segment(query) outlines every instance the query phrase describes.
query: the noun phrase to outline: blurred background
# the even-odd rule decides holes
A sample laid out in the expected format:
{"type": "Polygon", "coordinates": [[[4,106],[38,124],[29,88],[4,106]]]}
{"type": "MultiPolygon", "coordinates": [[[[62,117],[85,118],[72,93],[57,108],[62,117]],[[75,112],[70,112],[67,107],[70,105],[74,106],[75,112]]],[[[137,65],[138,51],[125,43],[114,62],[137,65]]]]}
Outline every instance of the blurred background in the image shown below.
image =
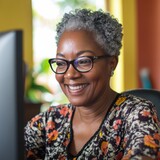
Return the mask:
{"type": "Polygon", "coordinates": [[[31,110],[36,107],[36,111],[30,111],[33,113],[45,110],[50,104],[67,103],[67,99],[62,93],[54,77],[53,73],[49,67],[48,59],[55,57],[56,50],[55,37],[55,31],[56,25],[60,20],[64,13],[76,8],[89,8],[93,10],[101,9],[107,12],[108,11],[122,23],[123,27],[123,45],[119,59],[119,63],[113,76],[111,84],[114,89],[119,92],[136,88],[151,88],[160,90],[160,35],[160,0],[83,0],[13,0],[15,1],[7,0],[0,0],[0,31],[5,31],[18,29],[22,29],[24,33],[23,42],[23,54],[25,65],[25,104],[29,109],[29,105],[31,110]]]}

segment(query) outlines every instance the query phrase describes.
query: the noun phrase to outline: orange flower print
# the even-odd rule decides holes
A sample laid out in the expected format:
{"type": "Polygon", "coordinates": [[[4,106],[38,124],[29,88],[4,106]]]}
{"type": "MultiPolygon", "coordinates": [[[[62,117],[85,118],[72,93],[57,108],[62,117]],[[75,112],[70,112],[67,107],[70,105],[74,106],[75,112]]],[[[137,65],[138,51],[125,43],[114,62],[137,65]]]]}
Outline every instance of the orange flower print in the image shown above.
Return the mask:
{"type": "Polygon", "coordinates": [[[155,133],[153,137],[155,139],[159,141],[160,141],[160,134],[159,133],[155,133]]]}
{"type": "Polygon", "coordinates": [[[119,125],[122,124],[122,121],[119,119],[115,121],[114,122],[113,126],[114,130],[117,130],[119,125]]]}
{"type": "Polygon", "coordinates": [[[30,126],[32,127],[34,123],[38,121],[38,120],[42,117],[38,115],[33,118],[31,120],[30,126]]]}
{"type": "Polygon", "coordinates": [[[160,124],[160,123],[156,114],[154,114],[153,117],[153,119],[155,122],[160,124]]]}
{"type": "Polygon", "coordinates": [[[151,115],[149,111],[143,110],[145,111],[140,112],[141,115],[145,117],[149,117],[151,115]]]}
{"type": "Polygon", "coordinates": [[[152,148],[156,148],[159,147],[155,142],[153,137],[150,135],[145,135],[144,138],[144,143],[147,147],[148,146],[152,148]]]}
{"type": "Polygon", "coordinates": [[[46,126],[46,130],[53,129],[55,128],[55,123],[52,121],[48,121],[46,126]]]}
{"type": "Polygon", "coordinates": [[[120,136],[116,136],[115,138],[117,146],[120,144],[121,138],[120,136]]]}
{"type": "Polygon", "coordinates": [[[70,110],[66,107],[64,107],[60,110],[60,114],[64,116],[66,116],[69,111],[70,110]]]}
{"type": "Polygon", "coordinates": [[[101,150],[104,155],[106,155],[108,151],[108,142],[107,141],[103,141],[101,145],[101,150]]]}
{"type": "Polygon", "coordinates": [[[121,105],[126,99],[126,97],[119,97],[117,101],[116,100],[116,105],[121,105]]]}
{"type": "Polygon", "coordinates": [[[129,150],[127,154],[121,159],[124,160],[130,160],[131,155],[132,151],[133,150],[129,150]]]}
{"type": "Polygon", "coordinates": [[[61,160],[66,160],[66,157],[64,156],[59,156],[58,159],[61,160]]]}
{"type": "Polygon", "coordinates": [[[52,132],[48,134],[48,137],[49,141],[53,141],[57,139],[58,135],[58,131],[55,130],[53,131],[52,132]]]}

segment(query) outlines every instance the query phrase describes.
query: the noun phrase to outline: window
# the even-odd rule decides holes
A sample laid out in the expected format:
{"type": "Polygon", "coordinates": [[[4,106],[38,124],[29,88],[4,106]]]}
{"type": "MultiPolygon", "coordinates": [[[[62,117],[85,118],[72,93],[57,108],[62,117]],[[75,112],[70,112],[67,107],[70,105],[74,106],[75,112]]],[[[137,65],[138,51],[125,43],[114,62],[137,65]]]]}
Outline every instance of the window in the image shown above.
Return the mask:
{"type": "MultiPolygon", "coordinates": [[[[55,57],[56,50],[55,35],[55,29],[56,25],[61,18],[64,13],[76,8],[89,8],[94,10],[97,9],[102,9],[104,10],[105,5],[103,0],[51,0],[32,0],[33,18],[33,54],[34,66],[35,70],[44,59],[47,59],[55,57]]],[[[56,81],[52,72],[51,72],[47,75],[42,74],[42,75],[38,77],[38,83],[44,84],[45,85],[47,84],[49,88],[50,88],[52,92],[52,96],[47,94],[48,95],[44,95],[46,101],[49,101],[53,103],[63,103],[67,102],[67,100],[63,95],[60,90],[59,86],[56,81]]]]}

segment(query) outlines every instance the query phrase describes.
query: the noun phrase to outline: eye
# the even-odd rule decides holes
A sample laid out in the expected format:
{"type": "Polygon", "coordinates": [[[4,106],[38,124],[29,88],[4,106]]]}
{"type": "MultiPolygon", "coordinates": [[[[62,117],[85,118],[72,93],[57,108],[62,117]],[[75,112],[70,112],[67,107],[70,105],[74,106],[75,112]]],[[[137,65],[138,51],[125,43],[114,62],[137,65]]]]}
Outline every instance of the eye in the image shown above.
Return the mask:
{"type": "Polygon", "coordinates": [[[65,62],[59,61],[56,62],[57,66],[61,66],[65,65],[65,62]]]}
{"type": "Polygon", "coordinates": [[[90,65],[92,63],[91,59],[90,59],[86,57],[85,58],[81,58],[77,60],[77,64],[81,66],[86,65],[90,65]]]}
{"type": "Polygon", "coordinates": [[[58,68],[62,68],[67,66],[65,65],[67,65],[65,61],[59,60],[58,60],[55,62],[58,68]]]}

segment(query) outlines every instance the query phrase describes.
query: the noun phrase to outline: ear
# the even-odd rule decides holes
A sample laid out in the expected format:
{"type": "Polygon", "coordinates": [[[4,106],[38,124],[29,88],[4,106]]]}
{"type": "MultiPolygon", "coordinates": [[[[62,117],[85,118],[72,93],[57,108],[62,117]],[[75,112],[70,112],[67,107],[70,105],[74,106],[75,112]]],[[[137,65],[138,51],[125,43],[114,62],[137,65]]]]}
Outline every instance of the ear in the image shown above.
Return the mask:
{"type": "Polygon", "coordinates": [[[118,63],[118,56],[114,56],[110,57],[109,65],[110,71],[110,72],[114,71],[118,63]]]}

